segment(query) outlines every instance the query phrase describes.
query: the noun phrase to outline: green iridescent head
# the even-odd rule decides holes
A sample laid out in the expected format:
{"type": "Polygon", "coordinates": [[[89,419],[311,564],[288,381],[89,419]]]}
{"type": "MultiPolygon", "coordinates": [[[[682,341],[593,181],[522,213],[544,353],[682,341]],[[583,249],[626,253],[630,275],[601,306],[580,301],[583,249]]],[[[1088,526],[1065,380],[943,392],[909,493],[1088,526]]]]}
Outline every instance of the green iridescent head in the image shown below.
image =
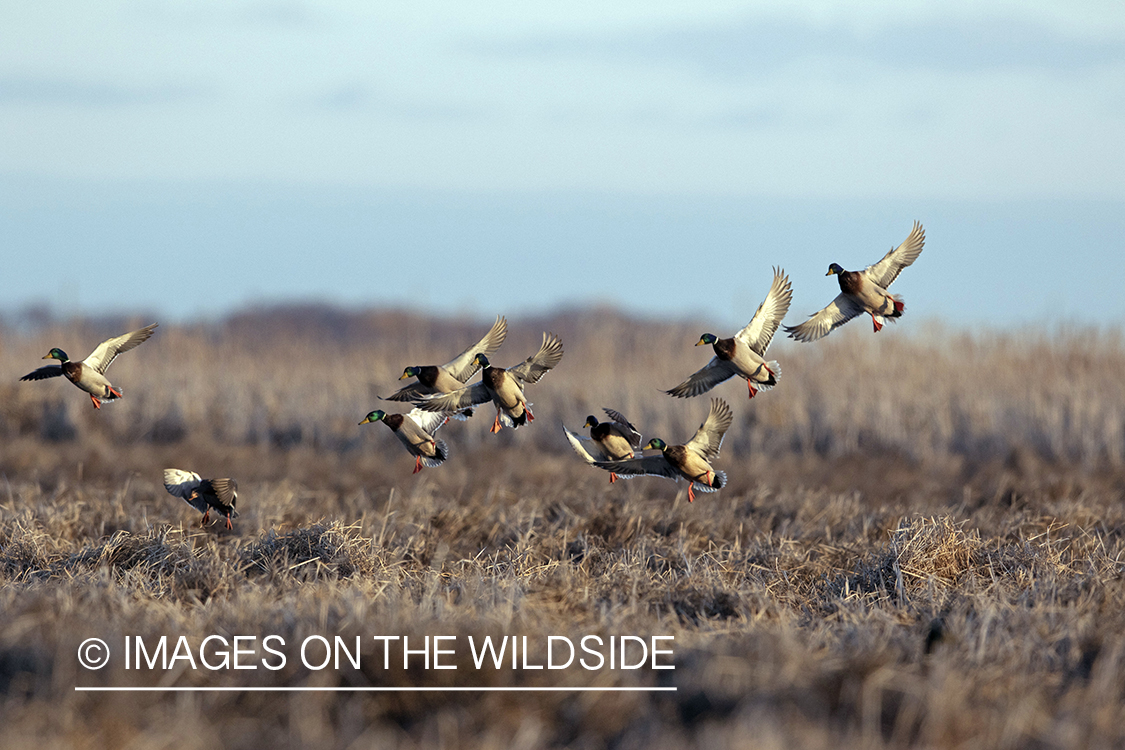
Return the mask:
{"type": "Polygon", "coordinates": [[[697,342],[696,346],[705,345],[712,345],[718,341],[717,337],[713,334],[709,333],[704,333],[701,337],[701,339],[697,342]]]}
{"type": "Polygon", "coordinates": [[[595,427],[599,424],[598,420],[595,416],[589,415],[586,420],[583,426],[586,427],[595,427]]]}
{"type": "Polygon", "coordinates": [[[375,422],[385,419],[386,413],[382,410],[376,410],[369,413],[362,422],[358,423],[361,425],[375,422]]]}
{"type": "Polygon", "coordinates": [[[412,377],[417,377],[421,371],[421,367],[415,366],[406,367],[402,375],[398,380],[403,380],[412,377]]]}
{"type": "Polygon", "coordinates": [[[474,363],[482,367],[486,368],[491,366],[488,357],[482,353],[478,353],[474,359],[474,363]]]}
{"type": "Polygon", "coordinates": [[[654,449],[657,450],[663,450],[668,446],[662,439],[658,438],[653,438],[644,446],[643,446],[642,450],[654,449]]]}
{"type": "Polygon", "coordinates": [[[59,348],[52,348],[42,359],[55,359],[61,362],[65,362],[69,361],[69,358],[65,352],[59,348]]]}
{"type": "Polygon", "coordinates": [[[835,275],[843,274],[844,270],[839,264],[835,263],[831,263],[827,272],[826,275],[835,275]]]}

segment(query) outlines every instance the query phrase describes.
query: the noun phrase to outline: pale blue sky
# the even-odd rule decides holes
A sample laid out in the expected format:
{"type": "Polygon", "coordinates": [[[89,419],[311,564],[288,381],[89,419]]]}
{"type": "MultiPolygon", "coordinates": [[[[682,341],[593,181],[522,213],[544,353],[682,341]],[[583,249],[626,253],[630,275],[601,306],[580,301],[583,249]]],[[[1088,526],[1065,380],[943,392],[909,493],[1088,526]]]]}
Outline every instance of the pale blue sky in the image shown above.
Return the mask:
{"type": "Polygon", "coordinates": [[[142,310],[174,318],[214,315],[255,302],[301,298],[359,306],[394,304],[490,317],[596,301],[647,314],[702,315],[732,326],[752,314],[777,263],[790,270],[796,291],[791,323],[825,304],[835,292],[823,271],[832,260],[852,269],[875,261],[921,219],[929,237],[925,254],[896,284],[911,314],[955,322],[1125,321],[1125,299],[1113,274],[1125,247],[1125,13],[1118,2],[1054,3],[648,2],[606,4],[290,2],[41,2],[0,7],[0,225],[9,260],[0,274],[0,311],[46,302],[67,313],[142,310]]]}

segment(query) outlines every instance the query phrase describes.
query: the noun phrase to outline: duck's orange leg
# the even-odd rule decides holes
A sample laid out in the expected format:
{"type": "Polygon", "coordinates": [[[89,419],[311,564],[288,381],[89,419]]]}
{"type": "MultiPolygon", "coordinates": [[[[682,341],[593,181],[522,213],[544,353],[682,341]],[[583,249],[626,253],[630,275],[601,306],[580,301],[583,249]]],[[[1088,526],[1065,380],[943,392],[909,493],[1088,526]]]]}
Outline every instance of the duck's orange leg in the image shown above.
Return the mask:
{"type": "Polygon", "coordinates": [[[92,394],[91,393],[90,397],[92,401],[94,408],[98,409],[102,408],[99,399],[92,394]]]}
{"type": "Polygon", "coordinates": [[[610,484],[615,483],[618,479],[616,473],[611,472],[610,475],[610,484]]]}
{"type": "Polygon", "coordinates": [[[693,483],[689,481],[688,494],[689,503],[693,502],[695,498],[693,490],[693,483]]]}
{"type": "Polygon", "coordinates": [[[874,332],[877,333],[884,327],[876,318],[875,314],[871,313],[872,318],[874,327],[874,332]]]}
{"type": "Polygon", "coordinates": [[[500,410],[498,406],[494,424],[490,430],[491,433],[497,433],[501,431],[502,427],[500,421],[500,410]]]}
{"type": "Polygon", "coordinates": [[[205,527],[209,520],[209,508],[204,514],[201,520],[200,527],[205,527]]]}
{"type": "Polygon", "coordinates": [[[527,422],[533,421],[535,418],[533,414],[527,404],[525,402],[524,407],[527,417],[527,422]]]}
{"type": "Polygon", "coordinates": [[[757,394],[757,390],[754,386],[752,381],[748,379],[747,381],[749,393],[749,398],[751,399],[757,394]]]}
{"type": "Polygon", "coordinates": [[[422,464],[420,456],[416,456],[416,462],[415,467],[412,474],[418,474],[422,469],[422,464]]]}
{"type": "Polygon", "coordinates": [[[107,387],[108,392],[114,396],[114,397],[119,399],[123,397],[120,391],[116,390],[112,385],[107,387]]]}
{"type": "Polygon", "coordinates": [[[232,521],[231,520],[231,516],[228,514],[226,517],[226,527],[229,531],[233,529],[232,521]]]}

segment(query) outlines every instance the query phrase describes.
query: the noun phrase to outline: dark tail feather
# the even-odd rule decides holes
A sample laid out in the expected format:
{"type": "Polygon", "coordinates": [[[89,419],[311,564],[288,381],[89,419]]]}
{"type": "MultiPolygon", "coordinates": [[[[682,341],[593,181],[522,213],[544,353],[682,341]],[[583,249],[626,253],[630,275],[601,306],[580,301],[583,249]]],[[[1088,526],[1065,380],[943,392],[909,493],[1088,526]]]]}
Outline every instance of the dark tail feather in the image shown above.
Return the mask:
{"type": "Polygon", "coordinates": [[[526,407],[522,414],[518,417],[510,417],[513,423],[513,429],[517,428],[526,424],[527,422],[527,412],[526,407]]]}
{"type": "Polygon", "coordinates": [[[716,489],[720,489],[726,485],[728,479],[724,471],[716,471],[712,483],[712,488],[716,489]]]}

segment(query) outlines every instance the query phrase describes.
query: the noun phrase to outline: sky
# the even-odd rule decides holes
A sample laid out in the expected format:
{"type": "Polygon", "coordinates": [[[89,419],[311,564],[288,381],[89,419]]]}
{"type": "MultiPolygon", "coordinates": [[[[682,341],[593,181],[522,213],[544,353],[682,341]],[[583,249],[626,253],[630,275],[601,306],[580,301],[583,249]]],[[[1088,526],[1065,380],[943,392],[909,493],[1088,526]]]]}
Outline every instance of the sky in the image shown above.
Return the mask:
{"type": "Polygon", "coordinates": [[[746,322],[769,287],[772,265],[784,266],[794,282],[793,324],[827,303],[838,291],[826,265],[862,268],[905,239],[915,218],[927,228],[926,252],[895,284],[911,315],[945,320],[957,326],[1068,323],[1118,326],[1125,321],[1125,301],[1113,272],[1125,246],[1125,15],[1118,2],[711,2],[668,0],[551,4],[512,2],[47,2],[0,6],[0,222],[0,313],[45,304],[64,314],[145,311],[173,320],[208,319],[264,302],[311,301],[491,318],[606,303],[645,316],[702,316],[730,326],[746,322]]]}

